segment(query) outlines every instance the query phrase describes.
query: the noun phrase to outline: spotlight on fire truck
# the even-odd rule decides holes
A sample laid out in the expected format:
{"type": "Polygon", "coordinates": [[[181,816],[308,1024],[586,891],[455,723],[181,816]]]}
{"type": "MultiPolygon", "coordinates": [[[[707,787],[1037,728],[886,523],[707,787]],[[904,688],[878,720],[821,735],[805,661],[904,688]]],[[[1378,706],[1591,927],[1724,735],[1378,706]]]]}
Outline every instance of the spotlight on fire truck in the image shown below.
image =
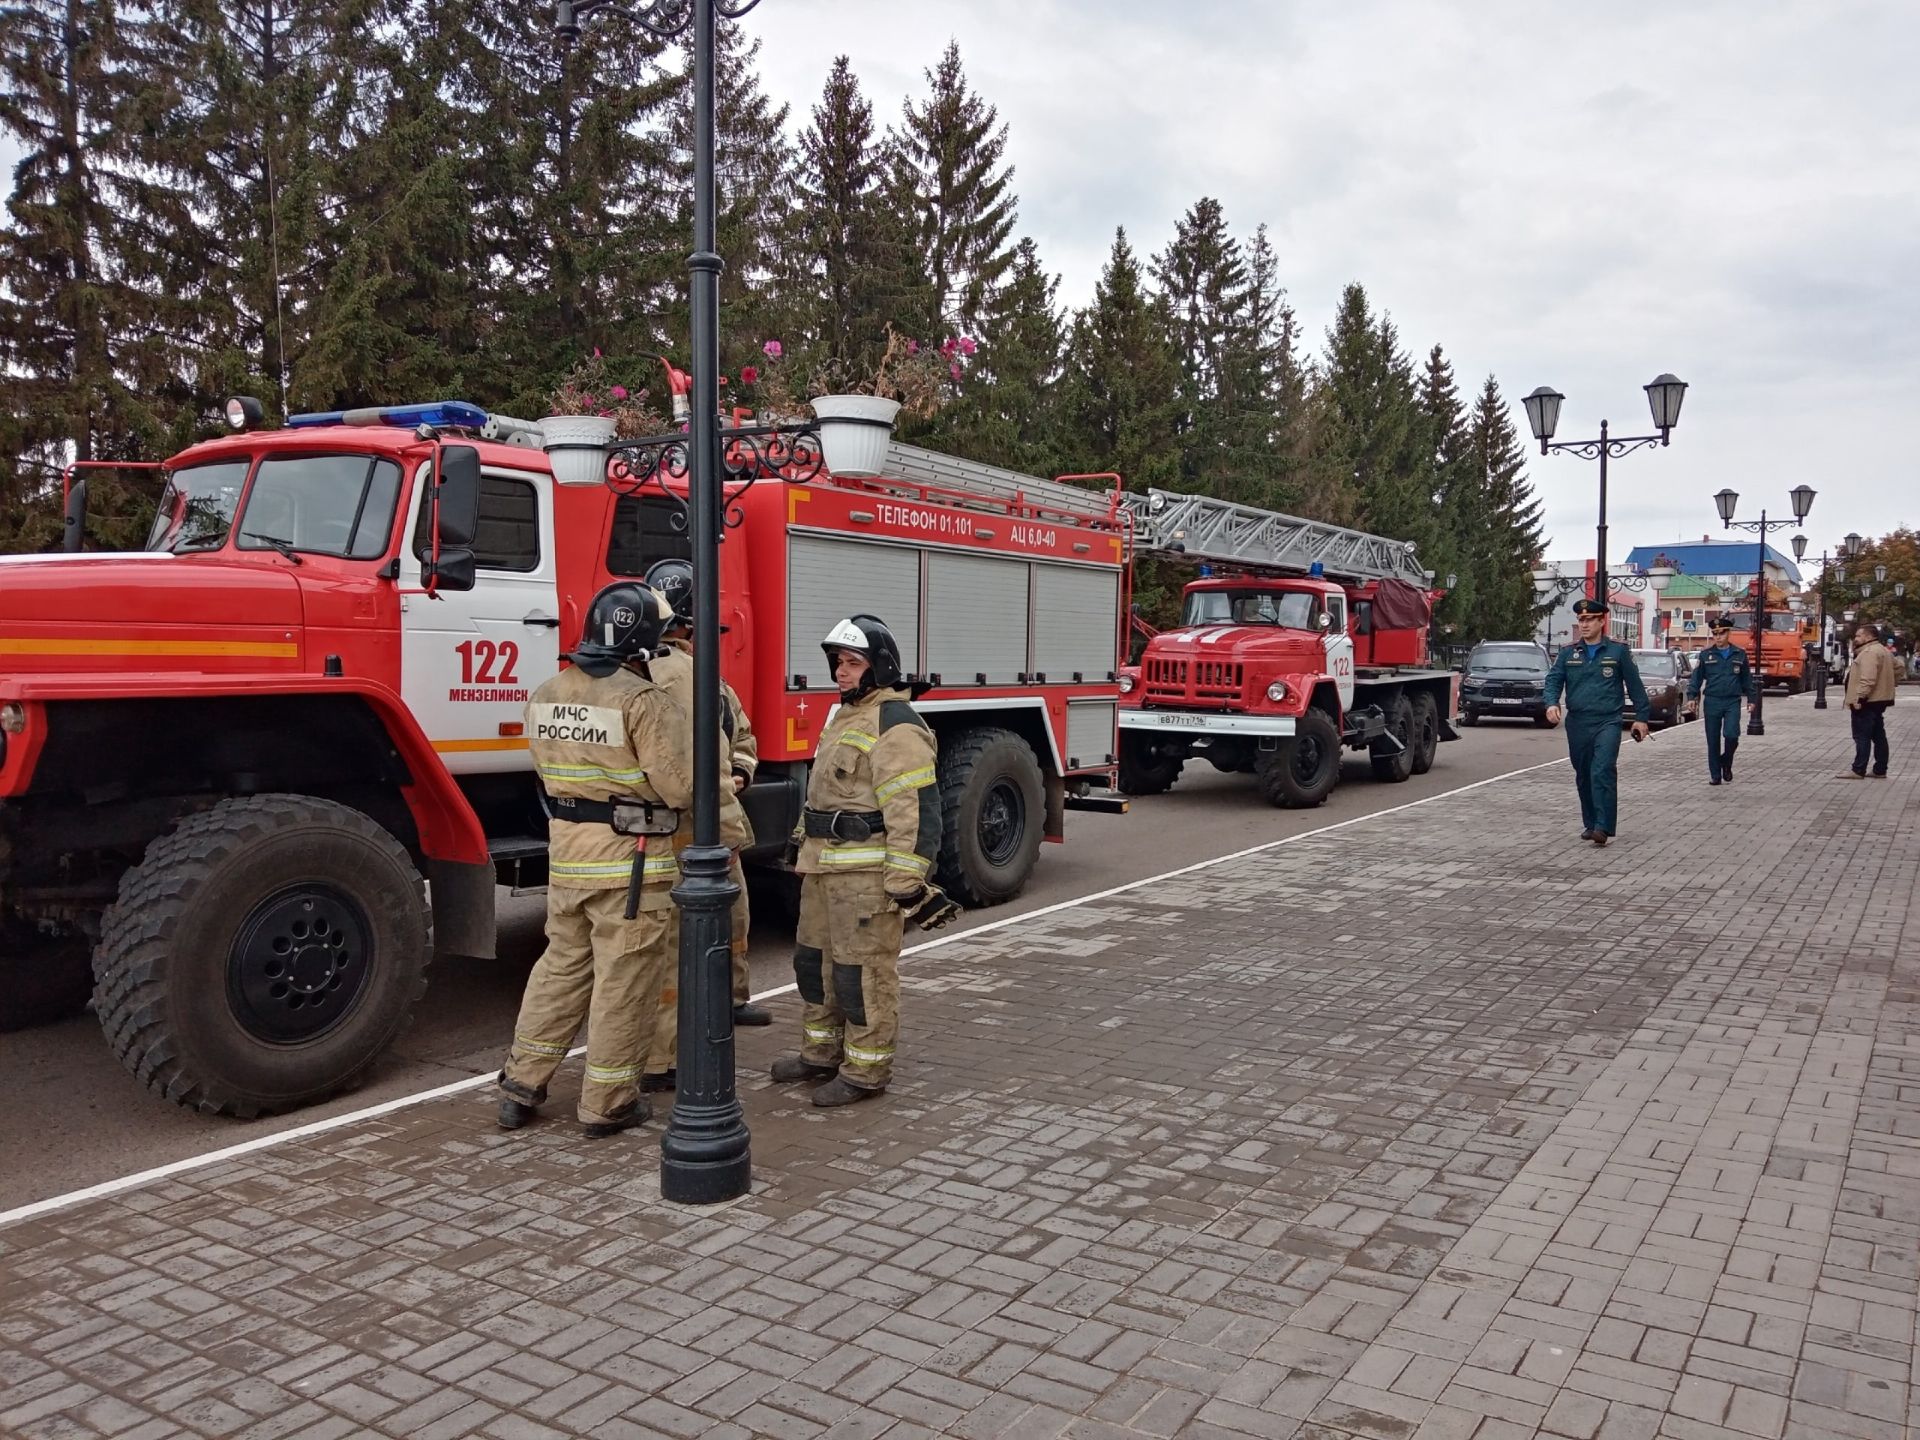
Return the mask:
{"type": "Polygon", "coordinates": [[[261,401],[251,396],[236,396],[228,400],[225,407],[225,417],[230,427],[236,431],[244,431],[263,423],[264,411],[261,401]]]}

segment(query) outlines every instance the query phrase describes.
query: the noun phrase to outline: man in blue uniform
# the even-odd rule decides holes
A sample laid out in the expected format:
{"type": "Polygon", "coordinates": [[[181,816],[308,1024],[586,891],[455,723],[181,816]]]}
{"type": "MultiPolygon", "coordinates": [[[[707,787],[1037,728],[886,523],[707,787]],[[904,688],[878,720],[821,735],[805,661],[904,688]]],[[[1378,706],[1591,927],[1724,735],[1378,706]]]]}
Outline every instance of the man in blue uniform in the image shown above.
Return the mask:
{"type": "Polygon", "coordinates": [[[1732,779],[1732,765],[1740,734],[1740,702],[1744,698],[1750,707],[1758,703],[1758,684],[1746,651],[1732,642],[1733,622],[1723,614],[1712,622],[1714,645],[1700,653],[1688,686],[1689,699],[1701,703],[1706,738],[1710,784],[1717,785],[1732,779]]]}
{"type": "Polygon", "coordinates": [[[1605,637],[1606,605],[1596,599],[1582,599],[1573,606],[1579,638],[1559,652],[1545,682],[1548,723],[1558,724],[1564,718],[1582,814],[1581,838],[1604,847],[1615,832],[1617,815],[1617,767],[1623,694],[1634,706],[1633,737],[1637,743],[1648,734],[1648,696],[1628,646],[1605,637]]]}

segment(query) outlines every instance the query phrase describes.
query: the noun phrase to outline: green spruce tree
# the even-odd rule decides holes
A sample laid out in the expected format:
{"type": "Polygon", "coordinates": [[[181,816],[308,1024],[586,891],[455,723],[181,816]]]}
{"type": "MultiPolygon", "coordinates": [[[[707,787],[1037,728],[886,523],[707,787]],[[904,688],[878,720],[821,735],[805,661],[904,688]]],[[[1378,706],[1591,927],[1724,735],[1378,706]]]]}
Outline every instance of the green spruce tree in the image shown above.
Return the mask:
{"type": "Polygon", "coordinates": [[[889,324],[914,337],[931,337],[939,330],[930,285],[915,253],[911,222],[893,209],[887,195],[889,153],[875,131],[873,113],[846,56],[837,59],[799,142],[803,180],[808,196],[799,248],[802,274],[795,281],[800,294],[811,301],[810,311],[788,339],[802,365],[825,362],[848,374],[872,373],[884,350],[889,324]]]}
{"type": "Polygon", "coordinates": [[[1012,236],[1018,207],[1012,187],[1013,169],[1004,161],[1008,132],[994,107],[968,86],[957,43],[950,42],[937,66],[925,72],[929,90],[918,104],[908,99],[900,126],[889,135],[892,158],[889,202],[896,214],[912,219],[914,249],[923,257],[937,319],[958,335],[976,336],[1013,264],[1012,236]]]}
{"type": "MultiPolygon", "coordinates": [[[[187,397],[176,355],[191,325],[183,297],[192,293],[175,267],[186,210],[152,172],[144,140],[174,103],[161,47],[162,35],[145,12],[74,0],[34,0],[11,8],[0,31],[0,127],[20,145],[6,227],[0,231],[0,416],[0,549],[39,549],[60,538],[60,471],[72,460],[148,459],[163,451],[187,397]]],[[[90,542],[124,549],[142,539],[153,498],[150,478],[132,471],[93,474],[90,542]]]]}
{"type": "Polygon", "coordinates": [[[1169,342],[1180,364],[1179,400],[1180,484],[1185,488],[1234,499],[1247,499],[1261,488],[1257,478],[1244,474],[1245,454],[1235,442],[1249,424],[1258,425],[1263,403],[1260,372],[1246,364],[1257,341],[1246,265],[1238,242],[1230,235],[1219,201],[1204,196],[1178,221],[1173,241],[1152,262],[1152,272],[1171,323],[1169,342]]]}
{"type": "Polygon", "coordinates": [[[1417,405],[1417,429],[1428,494],[1436,517],[1435,538],[1424,559],[1440,578],[1453,574],[1455,582],[1441,602],[1435,618],[1452,644],[1470,644],[1483,637],[1469,634],[1465,628],[1473,612],[1480,581],[1477,572],[1487,519],[1483,492],[1472,459],[1469,433],[1452,366],[1438,343],[1431,348],[1421,377],[1417,405]]]}
{"type": "Polygon", "coordinates": [[[958,396],[915,436],[924,442],[975,459],[1031,473],[1051,474],[1078,469],[1078,462],[1059,446],[1058,386],[1066,332],[1057,304],[1058,279],[1044,272],[1034,240],[1022,238],[1007,277],[982,321],[977,354],[964,365],[958,396]]]}
{"type": "Polygon", "coordinates": [[[1521,639],[1532,635],[1536,622],[1547,609],[1538,599],[1532,577],[1545,549],[1540,505],[1525,474],[1526,453],[1496,379],[1489,374],[1475,404],[1469,428],[1469,452],[1474,473],[1483,492],[1486,519],[1482,541],[1475,558],[1476,596],[1463,630],[1476,639],[1521,639]]]}

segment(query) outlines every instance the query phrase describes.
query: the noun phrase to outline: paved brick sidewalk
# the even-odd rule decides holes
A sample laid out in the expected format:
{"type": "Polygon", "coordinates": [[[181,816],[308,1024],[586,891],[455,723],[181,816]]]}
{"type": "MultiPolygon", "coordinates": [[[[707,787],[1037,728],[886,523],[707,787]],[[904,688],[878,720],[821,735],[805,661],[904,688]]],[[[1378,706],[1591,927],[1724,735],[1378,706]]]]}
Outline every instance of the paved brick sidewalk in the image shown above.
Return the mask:
{"type": "MultiPolygon", "coordinates": [[[[567,1122],[503,1136],[482,1093],[417,1108],[0,1230],[0,1433],[9,1436],[710,1436],[1241,1436],[1892,1437],[1914,1433],[1920,1242],[1920,858],[1915,780],[1840,781],[1846,714],[1777,703],[1732,787],[1708,789],[1695,727],[1628,749],[1622,838],[1603,853],[1579,842],[1570,779],[1556,766],[922,953],[907,962],[902,1077],[886,1102],[823,1115],[761,1077],[795,1016],[740,1045],[758,1184],[741,1203],[695,1213],[658,1201],[654,1135],[588,1145],[567,1122]]],[[[1920,749],[1920,722],[1893,711],[1896,758],[1920,749]]],[[[1133,818],[1151,844],[1152,803],[1133,818]]]]}

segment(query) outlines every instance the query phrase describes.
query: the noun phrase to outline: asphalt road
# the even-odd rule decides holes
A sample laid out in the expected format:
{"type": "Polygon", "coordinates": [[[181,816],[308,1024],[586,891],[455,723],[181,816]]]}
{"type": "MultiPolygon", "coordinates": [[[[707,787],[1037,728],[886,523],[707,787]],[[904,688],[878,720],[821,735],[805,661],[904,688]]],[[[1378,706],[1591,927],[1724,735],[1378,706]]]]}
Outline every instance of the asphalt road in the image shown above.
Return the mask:
{"type": "MultiPolygon", "coordinates": [[[[437,966],[416,1020],[386,1061],[360,1090],[290,1116],[240,1122],[186,1112],[149,1095],[113,1059],[92,1016],[0,1037],[0,1072],[6,1079],[6,1104],[0,1108],[0,1211],[473,1075],[499,1065],[526,975],[541,948],[543,901],[540,895],[512,898],[502,895],[501,959],[446,961],[437,966]]],[[[1529,725],[1483,724],[1442,747],[1432,772],[1397,786],[1372,782],[1363,759],[1348,759],[1342,786],[1324,806],[1310,811],[1275,810],[1258,797],[1249,777],[1217,774],[1204,764],[1191,765],[1172,793],[1135,801],[1129,816],[1069,813],[1067,843],[1044,846],[1030,889],[1009,905],[963,917],[959,928],[1047,906],[1373,811],[1386,809],[1565,754],[1561,735],[1529,725]]],[[[790,983],[791,924],[770,905],[755,916],[751,956],[756,992],[790,983]]],[[[1660,743],[1694,743],[1699,731],[1689,727],[1655,738],[1660,743]]]]}

